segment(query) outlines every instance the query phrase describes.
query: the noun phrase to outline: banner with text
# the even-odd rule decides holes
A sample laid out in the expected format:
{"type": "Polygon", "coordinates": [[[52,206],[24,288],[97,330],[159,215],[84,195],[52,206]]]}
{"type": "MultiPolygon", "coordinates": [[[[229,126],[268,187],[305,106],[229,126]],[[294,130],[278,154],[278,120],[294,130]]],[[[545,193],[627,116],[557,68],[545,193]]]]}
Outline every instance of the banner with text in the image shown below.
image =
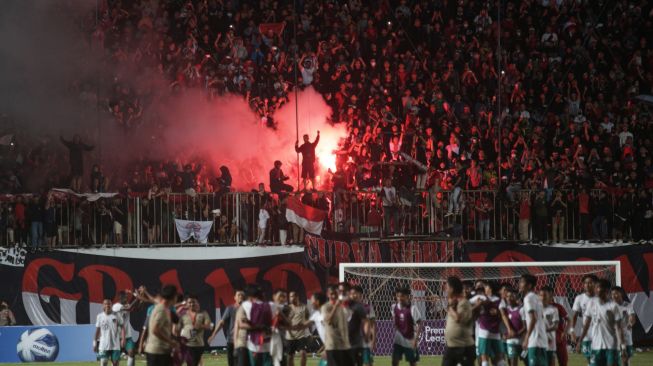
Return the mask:
{"type": "MultiPolygon", "coordinates": [[[[634,329],[635,341],[641,341],[653,337],[653,246],[641,245],[596,248],[558,247],[554,248],[504,243],[461,244],[444,241],[412,240],[403,239],[369,240],[345,236],[325,238],[307,236],[305,248],[271,247],[213,247],[92,249],[80,250],[60,250],[47,253],[27,254],[21,250],[0,251],[0,275],[6,285],[0,287],[0,299],[6,301],[14,312],[19,324],[53,325],[58,324],[89,324],[101,310],[102,299],[108,297],[116,300],[118,291],[144,285],[153,292],[164,283],[172,283],[184,292],[198,294],[202,308],[208,310],[215,321],[233,301],[233,291],[250,283],[260,283],[269,294],[273,288],[286,288],[297,291],[304,296],[322,288],[328,283],[337,281],[338,264],[345,262],[449,262],[457,260],[476,262],[535,261],[617,260],[621,262],[622,284],[629,296],[639,320],[634,329]]],[[[137,311],[132,314],[131,325],[136,335],[144,320],[144,311],[137,311]]],[[[224,338],[218,338],[214,344],[224,344],[224,338]]]]}

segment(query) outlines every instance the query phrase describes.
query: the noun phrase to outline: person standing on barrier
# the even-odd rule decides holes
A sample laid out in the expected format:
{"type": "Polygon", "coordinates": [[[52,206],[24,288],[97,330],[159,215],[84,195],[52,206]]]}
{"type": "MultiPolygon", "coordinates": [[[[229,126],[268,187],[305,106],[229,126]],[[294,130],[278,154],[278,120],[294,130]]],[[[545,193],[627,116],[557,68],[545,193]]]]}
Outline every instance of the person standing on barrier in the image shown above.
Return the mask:
{"type": "Polygon", "coordinates": [[[314,142],[310,143],[308,134],[303,135],[303,139],[304,143],[300,146],[298,145],[298,141],[295,142],[295,151],[302,154],[302,169],[301,176],[303,180],[303,185],[304,189],[308,189],[307,184],[310,179],[311,185],[311,189],[315,189],[315,170],[314,166],[316,157],[315,150],[320,138],[320,131],[317,131],[317,136],[314,142]]]}
{"type": "Polygon", "coordinates": [[[60,135],[60,141],[69,149],[69,158],[71,182],[71,189],[76,192],[80,193],[82,189],[82,182],[84,162],[83,161],[83,153],[94,149],[93,145],[87,145],[83,143],[79,135],[75,134],[72,141],[67,141],[60,135]]]}

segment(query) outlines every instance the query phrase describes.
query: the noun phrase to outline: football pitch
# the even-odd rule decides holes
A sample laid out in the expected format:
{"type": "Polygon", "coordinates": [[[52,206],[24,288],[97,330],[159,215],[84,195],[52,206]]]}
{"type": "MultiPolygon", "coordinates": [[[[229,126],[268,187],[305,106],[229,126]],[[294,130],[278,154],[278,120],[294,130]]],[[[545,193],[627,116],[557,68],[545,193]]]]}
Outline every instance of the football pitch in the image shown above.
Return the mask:
{"type": "MultiPolygon", "coordinates": [[[[637,353],[631,361],[631,366],[648,366],[653,365],[653,352],[637,353]]],[[[208,355],[203,358],[203,366],[227,366],[227,361],[225,356],[210,356],[208,355]]],[[[439,366],[441,363],[441,357],[437,356],[423,356],[417,365],[439,366]]],[[[569,366],[587,366],[587,361],[581,355],[575,354],[571,354],[570,359],[569,366]]],[[[52,363],[53,365],[62,366],[97,366],[100,362],[80,362],[76,363],[52,363]]],[[[391,366],[391,362],[390,357],[376,356],[374,366],[391,366]]],[[[309,357],[307,366],[318,366],[318,359],[309,357]]],[[[22,363],[18,364],[2,364],[5,365],[19,365],[23,366],[28,365],[43,365],[43,363],[22,363]]],[[[145,361],[139,358],[136,364],[139,366],[145,366],[145,361]]],[[[126,360],[122,360],[120,365],[126,365],[126,360]]],[[[405,361],[399,365],[408,365],[405,361]]],[[[295,365],[300,366],[296,360],[295,365]]]]}

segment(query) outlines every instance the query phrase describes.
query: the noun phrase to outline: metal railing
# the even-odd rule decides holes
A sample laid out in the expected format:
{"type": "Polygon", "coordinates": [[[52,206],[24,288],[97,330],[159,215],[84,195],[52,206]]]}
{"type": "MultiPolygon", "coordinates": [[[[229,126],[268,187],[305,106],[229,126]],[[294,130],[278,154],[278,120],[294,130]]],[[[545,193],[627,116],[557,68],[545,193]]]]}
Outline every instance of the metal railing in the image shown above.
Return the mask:
{"type": "MultiPolygon", "coordinates": [[[[284,202],[276,194],[249,192],[190,194],[163,194],[150,199],[142,197],[117,197],[91,202],[74,198],[58,199],[46,209],[41,222],[30,219],[30,202],[18,209],[16,202],[4,202],[0,228],[3,244],[22,243],[41,246],[135,245],[181,244],[175,225],[175,219],[213,222],[207,243],[239,245],[257,242],[295,244],[302,243],[303,232],[297,225],[286,223],[284,202]],[[261,237],[259,231],[259,213],[262,208],[268,210],[269,218],[261,237]],[[26,221],[20,220],[18,211],[25,211],[26,221]]],[[[605,225],[611,235],[605,235],[604,239],[614,239],[618,233],[613,216],[617,195],[608,195],[611,213],[595,226],[595,216],[579,214],[578,194],[572,191],[560,191],[560,203],[551,205],[558,193],[546,192],[544,201],[534,199],[538,192],[514,189],[508,196],[505,192],[464,190],[445,191],[433,187],[427,191],[399,190],[394,204],[383,208],[382,190],[308,193],[312,196],[308,201],[320,201],[320,207],[328,207],[330,212],[324,228],[335,232],[366,234],[372,237],[400,235],[442,237],[472,241],[576,241],[595,237],[592,227],[599,231],[605,225]]],[[[625,232],[620,236],[628,237],[631,233],[625,232]]]]}

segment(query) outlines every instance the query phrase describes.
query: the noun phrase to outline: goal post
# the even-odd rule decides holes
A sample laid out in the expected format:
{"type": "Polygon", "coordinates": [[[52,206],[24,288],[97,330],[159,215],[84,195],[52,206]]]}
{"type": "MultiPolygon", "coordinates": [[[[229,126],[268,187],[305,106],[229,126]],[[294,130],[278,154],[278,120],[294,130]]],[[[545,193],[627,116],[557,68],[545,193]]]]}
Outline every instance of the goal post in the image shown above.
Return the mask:
{"type": "Polygon", "coordinates": [[[421,354],[429,355],[442,354],[444,350],[444,332],[447,304],[444,285],[448,276],[457,276],[463,281],[485,280],[508,284],[516,288],[522,274],[533,274],[537,279],[537,289],[547,285],[553,288],[555,300],[566,308],[570,314],[575,296],[582,292],[582,277],[592,274],[605,279],[616,285],[621,285],[621,265],[619,261],[569,261],[565,262],[515,262],[463,263],[341,263],[339,267],[339,280],[362,287],[364,300],[374,308],[376,318],[377,334],[376,354],[391,354],[394,337],[393,316],[391,312],[392,305],[395,301],[395,289],[399,287],[411,288],[412,304],[416,306],[424,318],[419,348],[421,354]]]}

